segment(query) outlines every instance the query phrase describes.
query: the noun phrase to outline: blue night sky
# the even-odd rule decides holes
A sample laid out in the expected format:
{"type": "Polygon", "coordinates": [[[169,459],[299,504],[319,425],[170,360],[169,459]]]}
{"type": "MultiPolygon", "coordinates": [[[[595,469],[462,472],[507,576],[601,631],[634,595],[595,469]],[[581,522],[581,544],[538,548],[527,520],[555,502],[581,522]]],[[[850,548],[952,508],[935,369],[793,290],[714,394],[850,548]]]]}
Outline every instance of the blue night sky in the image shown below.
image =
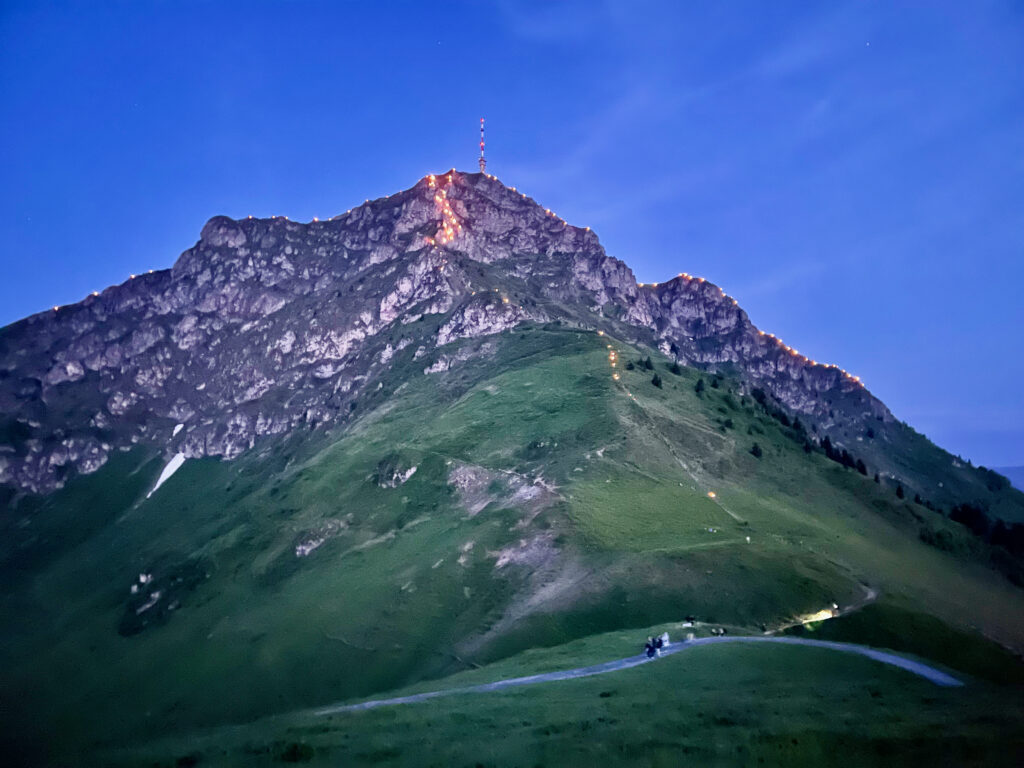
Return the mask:
{"type": "Polygon", "coordinates": [[[1024,464],[1024,265],[1024,6],[1018,2],[727,2],[702,4],[675,2],[151,2],[30,3],[5,0],[0,8],[0,218],[0,324],[82,297],[144,270],[169,267],[213,214],[326,218],[364,200],[409,187],[422,175],[452,167],[474,171],[478,120],[487,117],[489,170],[578,226],[592,226],[610,254],[627,261],[641,282],[661,281],[680,271],[705,276],[736,297],[755,323],[818,361],[836,362],[860,377],[898,416],[953,452],[987,465],[1024,464]]]}

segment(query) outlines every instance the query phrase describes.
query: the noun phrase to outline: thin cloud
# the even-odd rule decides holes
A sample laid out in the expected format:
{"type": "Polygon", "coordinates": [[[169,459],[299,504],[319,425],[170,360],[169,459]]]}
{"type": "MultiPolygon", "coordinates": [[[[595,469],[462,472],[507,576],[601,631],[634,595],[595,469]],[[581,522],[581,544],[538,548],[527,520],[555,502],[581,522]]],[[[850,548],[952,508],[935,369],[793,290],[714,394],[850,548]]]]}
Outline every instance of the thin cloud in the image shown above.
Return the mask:
{"type": "Polygon", "coordinates": [[[560,155],[554,163],[546,162],[542,165],[516,165],[511,169],[521,185],[532,184],[543,185],[558,180],[564,180],[592,170],[595,165],[595,160],[601,153],[611,149],[620,138],[623,132],[632,127],[639,114],[648,114],[655,98],[645,86],[639,86],[613,102],[603,110],[587,118],[585,126],[595,126],[588,132],[577,130],[586,136],[565,155],[560,155]]]}
{"type": "Polygon", "coordinates": [[[801,25],[782,42],[769,50],[755,61],[748,70],[748,74],[755,77],[770,79],[780,79],[790,77],[821,66],[839,52],[850,47],[857,29],[860,25],[854,16],[861,12],[860,3],[835,6],[827,13],[820,15],[801,25]]]}
{"type": "Polygon", "coordinates": [[[741,301],[756,297],[770,295],[793,289],[794,284],[807,280],[824,272],[827,265],[822,261],[803,261],[776,272],[760,276],[757,280],[738,286],[729,292],[741,301]]]}
{"type": "Polygon", "coordinates": [[[766,78],[781,78],[789,76],[814,66],[826,58],[830,47],[827,41],[811,38],[789,43],[772,51],[752,67],[751,73],[766,78]]]}
{"type": "Polygon", "coordinates": [[[497,6],[512,34],[523,39],[539,42],[571,42],[585,39],[599,32],[607,22],[607,7],[601,3],[579,0],[571,2],[524,2],[520,0],[503,0],[497,6]]]}

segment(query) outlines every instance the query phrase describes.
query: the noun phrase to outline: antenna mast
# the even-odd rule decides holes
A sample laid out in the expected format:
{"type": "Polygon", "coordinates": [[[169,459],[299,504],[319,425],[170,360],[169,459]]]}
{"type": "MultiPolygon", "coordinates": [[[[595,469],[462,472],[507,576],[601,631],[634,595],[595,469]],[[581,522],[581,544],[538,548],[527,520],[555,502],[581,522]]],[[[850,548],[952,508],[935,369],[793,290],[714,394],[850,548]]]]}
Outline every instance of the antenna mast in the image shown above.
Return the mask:
{"type": "Polygon", "coordinates": [[[485,144],[484,137],[484,119],[480,118],[480,148],[479,167],[482,174],[486,173],[486,161],[484,153],[485,144]]]}

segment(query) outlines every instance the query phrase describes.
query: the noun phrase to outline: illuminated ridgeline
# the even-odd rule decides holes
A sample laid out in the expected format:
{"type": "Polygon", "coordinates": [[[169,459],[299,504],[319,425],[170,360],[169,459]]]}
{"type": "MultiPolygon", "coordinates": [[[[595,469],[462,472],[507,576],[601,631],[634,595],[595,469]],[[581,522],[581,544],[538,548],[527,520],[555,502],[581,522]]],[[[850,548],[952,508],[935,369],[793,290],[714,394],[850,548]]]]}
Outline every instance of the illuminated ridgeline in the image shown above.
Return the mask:
{"type": "Polygon", "coordinates": [[[865,386],[859,376],[854,376],[845,370],[834,364],[824,364],[808,358],[797,350],[787,345],[773,334],[758,330],[759,337],[770,340],[768,343],[773,344],[778,348],[793,357],[812,366],[820,366],[830,370],[839,371],[844,379],[862,388],[865,386]]]}
{"type": "MultiPolygon", "coordinates": [[[[288,216],[278,215],[273,215],[268,218],[275,221],[280,220],[289,221],[288,216]]],[[[247,215],[245,220],[260,220],[252,215],[247,215]]],[[[94,291],[89,294],[92,297],[98,297],[100,292],[94,291]]],[[[130,274],[128,279],[133,280],[139,275],[135,274],[130,274]]],[[[313,217],[312,222],[315,223],[319,222],[319,217],[313,217]]],[[[54,306],[52,311],[56,312],[59,310],[59,306],[54,306]]],[[[146,274],[153,274],[155,270],[148,270],[146,274]]],[[[351,213],[351,209],[347,212],[347,213],[351,213]]],[[[366,201],[368,204],[369,200],[366,201]]]]}
{"type": "MultiPolygon", "coordinates": [[[[285,215],[271,215],[266,219],[262,219],[251,214],[246,216],[246,220],[251,221],[263,221],[267,220],[276,221],[280,220],[285,221],[290,221],[289,217],[285,215]]],[[[333,217],[326,221],[333,221],[339,219],[343,216],[351,213],[353,209],[350,209],[344,214],[333,217]]],[[[100,291],[93,291],[85,298],[94,297],[99,297],[100,291]]],[[[313,217],[310,223],[320,223],[319,217],[313,217]]],[[[139,275],[135,274],[130,274],[128,279],[133,280],[139,275]]],[[[61,308],[58,306],[53,306],[52,311],[57,312],[61,308]]],[[[147,274],[153,274],[155,270],[148,270],[147,274]]],[[[367,204],[371,202],[368,198],[365,202],[367,204]]]]}
{"type": "MultiPolygon", "coordinates": [[[[85,297],[82,301],[86,301],[90,298],[94,298],[100,295],[100,291],[93,291],[85,297]]],[[[60,311],[61,305],[56,305],[52,307],[52,311],[56,313],[60,311]]],[[[140,275],[134,274],[129,274],[129,280],[133,280],[140,275]]],[[[155,270],[149,269],[146,274],[154,274],[155,270]]],[[[76,306],[73,304],[71,305],[62,305],[64,306],[76,306]]]]}
{"type": "MultiPolygon", "coordinates": [[[[819,366],[830,370],[839,371],[844,379],[862,388],[865,386],[859,377],[853,375],[836,365],[820,363],[807,357],[794,348],[787,345],[773,334],[758,330],[758,335],[767,343],[774,346],[782,352],[811,366],[819,366]]],[[[687,273],[679,273],[675,279],[685,280],[687,284],[703,284],[707,282],[704,278],[691,276],[687,273]]],[[[717,289],[719,296],[730,301],[733,306],[738,306],[738,301],[725,293],[723,289],[717,286],[711,286],[717,289]]],[[[639,288],[651,287],[656,289],[668,283],[637,283],[639,288]]]]}

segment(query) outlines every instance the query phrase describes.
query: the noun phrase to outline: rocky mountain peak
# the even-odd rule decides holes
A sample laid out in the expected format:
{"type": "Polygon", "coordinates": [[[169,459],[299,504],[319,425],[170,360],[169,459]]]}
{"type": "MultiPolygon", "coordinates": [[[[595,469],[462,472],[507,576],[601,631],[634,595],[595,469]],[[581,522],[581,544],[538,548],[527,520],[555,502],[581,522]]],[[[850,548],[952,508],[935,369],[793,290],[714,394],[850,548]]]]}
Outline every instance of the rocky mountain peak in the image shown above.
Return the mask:
{"type": "Polygon", "coordinates": [[[730,369],[789,408],[814,417],[825,429],[848,420],[891,418],[883,405],[837,368],[815,364],[753,326],[736,301],[705,280],[682,274],[662,284],[640,286],[626,264],[606,254],[592,230],[573,226],[491,175],[453,171],[424,177],[408,190],[362,204],[328,220],[299,223],[283,217],[234,219],[216,215],[203,226],[199,241],[166,270],[144,274],[73,304],[29,317],[0,331],[0,484],[42,493],[61,485],[70,472],[93,472],[115,450],[145,442],[171,454],[237,456],[262,436],[349,418],[356,403],[403,354],[421,362],[424,376],[446,371],[481,350],[454,347],[457,341],[491,336],[528,321],[557,321],[585,329],[612,331],[639,343],[656,345],[682,363],[714,371],[730,369]]]}

